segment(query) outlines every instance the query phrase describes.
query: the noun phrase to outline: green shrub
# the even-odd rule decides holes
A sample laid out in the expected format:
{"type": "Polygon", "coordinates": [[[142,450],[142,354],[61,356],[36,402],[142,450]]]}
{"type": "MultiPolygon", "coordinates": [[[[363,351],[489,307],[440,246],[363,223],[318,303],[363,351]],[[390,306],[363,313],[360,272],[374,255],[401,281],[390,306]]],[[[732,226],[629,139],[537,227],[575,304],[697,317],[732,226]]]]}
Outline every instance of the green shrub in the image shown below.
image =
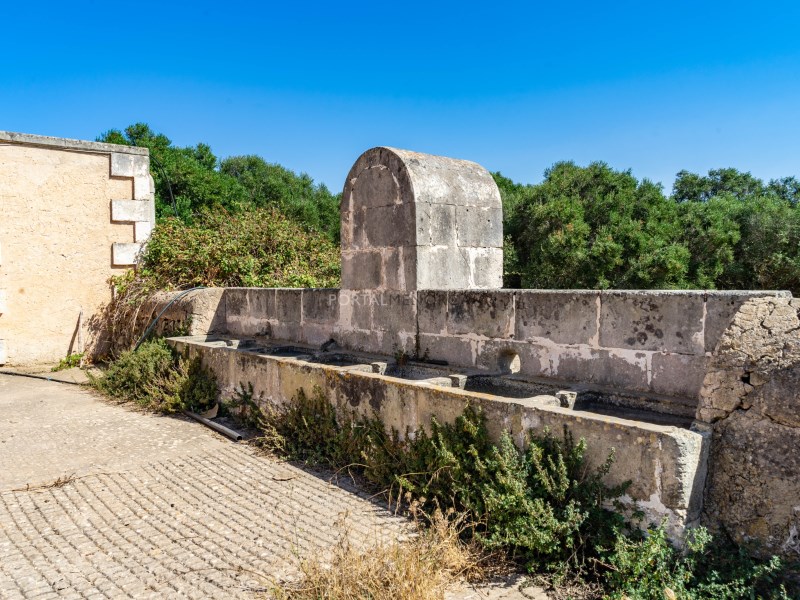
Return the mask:
{"type": "Polygon", "coordinates": [[[198,359],[187,359],[178,355],[162,338],[142,343],[138,350],[125,352],[99,377],[92,379],[94,386],[112,399],[121,402],[132,402],[151,410],[168,413],[189,409],[200,411],[206,410],[216,403],[217,387],[213,376],[201,367],[198,359]]]}
{"type": "Polygon", "coordinates": [[[606,586],[610,591],[609,599],[660,600],[673,598],[691,600],[726,600],[753,599],[788,600],[800,593],[796,588],[792,596],[785,586],[783,565],[778,557],[763,561],[752,558],[746,550],[715,540],[705,528],[697,528],[687,533],[685,552],[679,551],[670,544],[663,527],[650,529],[647,535],[618,537],[608,561],[610,568],[607,574],[606,586]]]}
{"type": "Polygon", "coordinates": [[[51,370],[52,372],[56,372],[80,366],[82,360],[84,356],[84,353],[72,353],[65,357],[61,359],[58,364],[54,366],[51,370]]]}
{"type": "Polygon", "coordinates": [[[352,415],[341,418],[320,389],[310,396],[301,392],[286,407],[265,414],[264,423],[270,434],[264,442],[289,458],[339,469],[348,468],[356,471],[377,488],[388,491],[390,500],[399,503],[414,502],[425,514],[433,514],[438,509],[450,510],[452,514],[468,514],[472,523],[466,530],[488,549],[507,551],[513,558],[530,567],[558,568],[582,566],[599,545],[612,543],[618,529],[624,525],[624,518],[606,509],[604,504],[623,494],[625,487],[609,488],[602,481],[612,462],[612,456],[598,469],[590,469],[586,462],[586,446],[582,439],[577,444],[567,430],[561,440],[546,431],[541,435],[530,434],[526,451],[520,451],[507,434],[496,445],[490,441],[483,414],[470,407],[451,424],[431,423],[430,434],[423,429],[402,439],[396,432],[387,433],[379,419],[352,415]]]}

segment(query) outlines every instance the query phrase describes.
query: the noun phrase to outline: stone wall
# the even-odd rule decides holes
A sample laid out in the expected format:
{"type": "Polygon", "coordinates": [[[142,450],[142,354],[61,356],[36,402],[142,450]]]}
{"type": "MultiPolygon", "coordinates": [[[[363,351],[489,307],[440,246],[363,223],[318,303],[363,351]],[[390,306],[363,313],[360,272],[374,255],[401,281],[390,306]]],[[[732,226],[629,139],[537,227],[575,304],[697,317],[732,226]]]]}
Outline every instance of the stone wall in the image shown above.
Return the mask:
{"type": "Polygon", "coordinates": [[[399,352],[453,365],[494,371],[505,369],[511,355],[518,355],[520,374],[645,394],[670,412],[693,416],[697,410],[702,385],[713,350],[741,306],[751,298],[791,299],[786,292],[559,291],[535,290],[376,292],[329,289],[280,289],[228,288],[223,292],[224,330],[235,335],[263,335],[278,339],[319,345],[333,338],[342,348],[390,355],[399,352]]]}
{"type": "Polygon", "coordinates": [[[79,352],[89,348],[99,332],[90,331],[89,322],[100,307],[112,298],[108,279],[133,264],[140,247],[149,235],[155,220],[152,179],[149,174],[149,157],[146,149],[6,132],[0,131],[0,364],[17,366],[38,363],[54,363],[71,352],[79,352]]]}
{"type": "Polygon", "coordinates": [[[710,359],[702,390],[698,418],[713,430],[710,476],[706,492],[705,511],[710,521],[724,528],[737,541],[759,540],[771,552],[778,552],[800,559],[800,403],[797,398],[800,387],[800,301],[786,297],[750,299],[741,306],[722,336],[710,359]]]}

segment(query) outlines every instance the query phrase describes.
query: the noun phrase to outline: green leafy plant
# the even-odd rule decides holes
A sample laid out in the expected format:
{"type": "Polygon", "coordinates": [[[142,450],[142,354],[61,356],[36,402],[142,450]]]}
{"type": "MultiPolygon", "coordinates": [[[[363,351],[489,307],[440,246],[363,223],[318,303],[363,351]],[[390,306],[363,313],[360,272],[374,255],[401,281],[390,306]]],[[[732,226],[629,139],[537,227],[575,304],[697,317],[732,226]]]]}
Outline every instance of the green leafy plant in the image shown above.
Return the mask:
{"type": "Polygon", "coordinates": [[[217,387],[214,377],[200,365],[199,358],[189,359],[181,356],[161,338],[142,343],[138,350],[125,352],[99,377],[92,377],[93,385],[110,398],[119,402],[131,402],[148,409],[168,413],[189,409],[196,411],[208,410],[216,403],[217,387]]]}
{"type": "Polygon", "coordinates": [[[56,372],[80,366],[84,356],[84,353],[71,353],[66,357],[61,359],[58,364],[54,366],[51,370],[51,372],[56,372]]]}

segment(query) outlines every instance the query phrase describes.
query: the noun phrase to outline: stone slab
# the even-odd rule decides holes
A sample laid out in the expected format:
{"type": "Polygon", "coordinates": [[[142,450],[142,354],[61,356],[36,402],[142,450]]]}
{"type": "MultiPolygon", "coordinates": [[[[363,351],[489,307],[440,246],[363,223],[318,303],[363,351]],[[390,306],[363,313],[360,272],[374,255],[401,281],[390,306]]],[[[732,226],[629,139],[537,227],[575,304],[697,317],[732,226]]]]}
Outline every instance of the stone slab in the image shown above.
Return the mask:
{"type": "Polygon", "coordinates": [[[601,296],[600,328],[599,341],[601,347],[692,354],[702,354],[704,350],[704,292],[636,291],[602,291],[601,296]]]}
{"type": "Polygon", "coordinates": [[[599,291],[546,291],[522,290],[516,292],[515,337],[520,340],[543,338],[557,344],[592,344],[595,340],[598,332],[599,308],[599,291]]]}

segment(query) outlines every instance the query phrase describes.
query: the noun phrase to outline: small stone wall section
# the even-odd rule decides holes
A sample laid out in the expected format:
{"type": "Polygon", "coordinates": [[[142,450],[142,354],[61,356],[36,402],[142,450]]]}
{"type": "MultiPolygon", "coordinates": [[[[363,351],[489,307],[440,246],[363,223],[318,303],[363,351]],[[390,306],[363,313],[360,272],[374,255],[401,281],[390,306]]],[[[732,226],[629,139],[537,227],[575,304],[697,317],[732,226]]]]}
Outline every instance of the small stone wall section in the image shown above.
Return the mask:
{"type": "Polygon", "coordinates": [[[493,178],[482,166],[472,162],[379,146],[367,151],[357,160],[347,177],[341,204],[342,288],[356,290],[387,290],[410,291],[420,289],[492,289],[502,287],[503,241],[501,197],[493,178]]]}
{"type": "Polygon", "coordinates": [[[723,334],[710,360],[702,388],[698,419],[707,424],[713,432],[710,475],[706,492],[705,510],[709,521],[722,527],[737,541],[759,540],[768,553],[781,553],[800,559],[800,400],[800,301],[786,297],[750,299],[741,306],[723,334]]]}

